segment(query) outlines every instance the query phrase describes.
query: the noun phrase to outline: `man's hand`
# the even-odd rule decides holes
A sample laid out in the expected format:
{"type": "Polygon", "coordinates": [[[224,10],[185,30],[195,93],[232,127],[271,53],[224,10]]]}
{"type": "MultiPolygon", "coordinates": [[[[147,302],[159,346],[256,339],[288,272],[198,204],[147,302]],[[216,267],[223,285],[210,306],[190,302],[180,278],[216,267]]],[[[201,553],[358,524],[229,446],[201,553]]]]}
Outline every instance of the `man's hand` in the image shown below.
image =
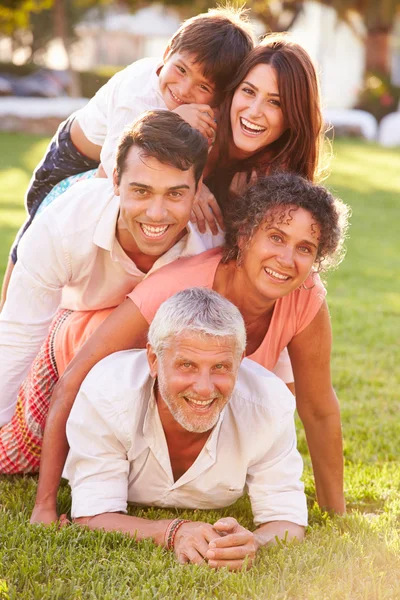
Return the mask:
{"type": "Polygon", "coordinates": [[[39,505],[35,505],[30,520],[30,524],[40,523],[45,525],[49,525],[53,523],[57,522],[58,518],[57,512],[55,508],[50,508],[39,505]]]}
{"type": "Polygon", "coordinates": [[[241,570],[243,567],[250,568],[256,556],[257,544],[253,533],[244,528],[233,517],[225,517],[216,522],[213,527],[221,536],[210,541],[208,550],[205,555],[211,568],[217,568],[226,567],[230,570],[241,570]]]}
{"type": "Polygon", "coordinates": [[[204,135],[207,138],[210,146],[214,142],[217,128],[214,118],[215,117],[213,109],[209,105],[197,104],[184,104],[171,111],[176,113],[194,128],[204,135]]]}
{"type": "Polygon", "coordinates": [[[208,223],[210,229],[213,235],[218,235],[218,224],[224,231],[224,222],[221,210],[214,196],[207,186],[203,183],[200,191],[194,202],[190,220],[192,222],[197,224],[200,233],[206,233],[206,224],[208,223]]]}
{"type": "Polygon", "coordinates": [[[205,557],[209,549],[209,543],[218,538],[220,538],[220,534],[216,531],[212,525],[202,522],[189,522],[184,524],[177,530],[174,546],[174,551],[179,562],[182,564],[186,563],[201,564],[205,561],[205,557]]]}

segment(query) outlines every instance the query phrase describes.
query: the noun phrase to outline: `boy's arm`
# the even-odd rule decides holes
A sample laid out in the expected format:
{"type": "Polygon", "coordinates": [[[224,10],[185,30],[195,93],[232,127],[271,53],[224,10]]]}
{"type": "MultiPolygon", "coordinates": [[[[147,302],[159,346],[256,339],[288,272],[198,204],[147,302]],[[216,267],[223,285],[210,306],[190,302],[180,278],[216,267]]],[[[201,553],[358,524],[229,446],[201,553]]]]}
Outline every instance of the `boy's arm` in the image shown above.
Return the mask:
{"type": "Polygon", "coordinates": [[[19,260],[12,273],[5,304],[0,315],[0,426],[9,422],[13,416],[19,389],[48,331],[49,326],[60,304],[62,287],[68,282],[69,274],[66,264],[66,257],[62,248],[61,238],[54,223],[50,223],[47,215],[36,221],[24,237],[19,248],[19,260]]]}
{"type": "Polygon", "coordinates": [[[100,161],[101,146],[93,143],[87,138],[80,125],[76,118],[72,123],[70,132],[71,140],[75,147],[84,155],[89,158],[93,160],[100,161]]]}

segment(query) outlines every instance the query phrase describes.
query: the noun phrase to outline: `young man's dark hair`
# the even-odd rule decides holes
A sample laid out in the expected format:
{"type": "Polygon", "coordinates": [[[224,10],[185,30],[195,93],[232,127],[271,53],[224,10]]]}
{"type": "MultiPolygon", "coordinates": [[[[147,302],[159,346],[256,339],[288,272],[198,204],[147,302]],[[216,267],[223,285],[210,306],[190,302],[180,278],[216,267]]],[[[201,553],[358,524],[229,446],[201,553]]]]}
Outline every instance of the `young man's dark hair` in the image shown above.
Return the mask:
{"type": "Polygon", "coordinates": [[[216,85],[217,101],[235,75],[244,59],[254,46],[254,38],[251,26],[243,9],[228,7],[220,7],[198,15],[185,21],[169,42],[167,58],[176,52],[184,52],[196,57],[195,62],[201,65],[204,76],[216,85]]]}
{"type": "Polygon", "coordinates": [[[169,111],[161,110],[146,111],[134,124],[125,130],[119,141],[116,157],[116,169],[119,183],[124,170],[127,154],[132,146],[138,147],[145,156],[150,156],[165,164],[170,164],[181,170],[189,170],[193,165],[196,184],[196,189],[204,169],[208,155],[208,144],[206,139],[203,135],[193,128],[177,114],[169,111]]]}

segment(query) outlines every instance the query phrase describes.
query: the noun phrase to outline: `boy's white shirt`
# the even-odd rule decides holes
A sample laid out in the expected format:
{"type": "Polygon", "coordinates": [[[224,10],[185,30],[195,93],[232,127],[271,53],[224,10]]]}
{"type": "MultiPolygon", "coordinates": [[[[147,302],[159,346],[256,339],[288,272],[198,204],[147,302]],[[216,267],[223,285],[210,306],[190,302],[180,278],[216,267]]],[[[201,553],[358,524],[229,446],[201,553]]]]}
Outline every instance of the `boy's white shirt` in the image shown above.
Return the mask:
{"type": "Polygon", "coordinates": [[[195,255],[223,243],[223,233],[214,236],[209,232],[201,235],[195,226],[188,224],[188,233],[172,248],[157,260],[147,275],[141,272],[124,253],[119,245],[115,235],[120,201],[114,194],[111,182],[106,179],[93,179],[77,183],[43,211],[33,223],[21,241],[19,248],[19,258],[12,275],[5,305],[0,315],[0,427],[9,422],[14,412],[19,388],[47,335],[50,324],[59,308],[78,310],[95,310],[119,305],[133,288],[150,273],[181,256],[195,255]]]}
{"type": "Polygon", "coordinates": [[[118,141],[125,127],[132,124],[144,111],[158,109],[167,109],[160,90],[158,72],[163,63],[159,58],[145,58],[137,61],[112,77],[83,108],[76,113],[76,117],[86,137],[93,143],[102,146],[101,155],[101,162],[108,177],[111,178],[115,160],[116,149],[118,145],[118,141]]]}

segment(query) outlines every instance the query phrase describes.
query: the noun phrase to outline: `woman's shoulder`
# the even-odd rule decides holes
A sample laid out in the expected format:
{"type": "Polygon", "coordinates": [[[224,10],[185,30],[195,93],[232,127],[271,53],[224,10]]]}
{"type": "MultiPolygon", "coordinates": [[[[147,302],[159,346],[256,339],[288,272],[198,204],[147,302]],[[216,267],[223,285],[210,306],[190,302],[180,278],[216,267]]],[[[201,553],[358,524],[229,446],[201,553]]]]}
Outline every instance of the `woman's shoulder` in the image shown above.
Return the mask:
{"type": "Polygon", "coordinates": [[[323,304],[326,294],[326,290],[317,272],[313,272],[301,286],[289,294],[278,301],[280,306],[279,309],[280,315],[286,324],[292,323],[293,331],[293,335],[298,334],[309,325],[316,315],[323,304]]]}
{"type": "Polygon", "coordinates": [[[135,304],[149,323],[151,321],[157,309],[163,301],[180,291],[192,287],[212,287],[216,270],[222,256],[220,248],[214,248],[198,255],[189,257],[180,258],[173,262],[164,266],[150,275],[137,285],[134,289],[128,296],[135,304]]]}
{"type": "Polygon", "coordinates": [[[207,277],[209,270],[213,269],[214,265],[217,266],[221,259],[222,252],[220,247],[216,247],[196,255],[192,256],[181,257],[162,267],[147,277],[146,280],[160,281],[164,278],[168,278],[173,274],[178,279],[185,279],[187,286],[196,285],[197,281],[203,277],[207,277]],[[193,284],[191,282],[193,279],[193,284]]]}

